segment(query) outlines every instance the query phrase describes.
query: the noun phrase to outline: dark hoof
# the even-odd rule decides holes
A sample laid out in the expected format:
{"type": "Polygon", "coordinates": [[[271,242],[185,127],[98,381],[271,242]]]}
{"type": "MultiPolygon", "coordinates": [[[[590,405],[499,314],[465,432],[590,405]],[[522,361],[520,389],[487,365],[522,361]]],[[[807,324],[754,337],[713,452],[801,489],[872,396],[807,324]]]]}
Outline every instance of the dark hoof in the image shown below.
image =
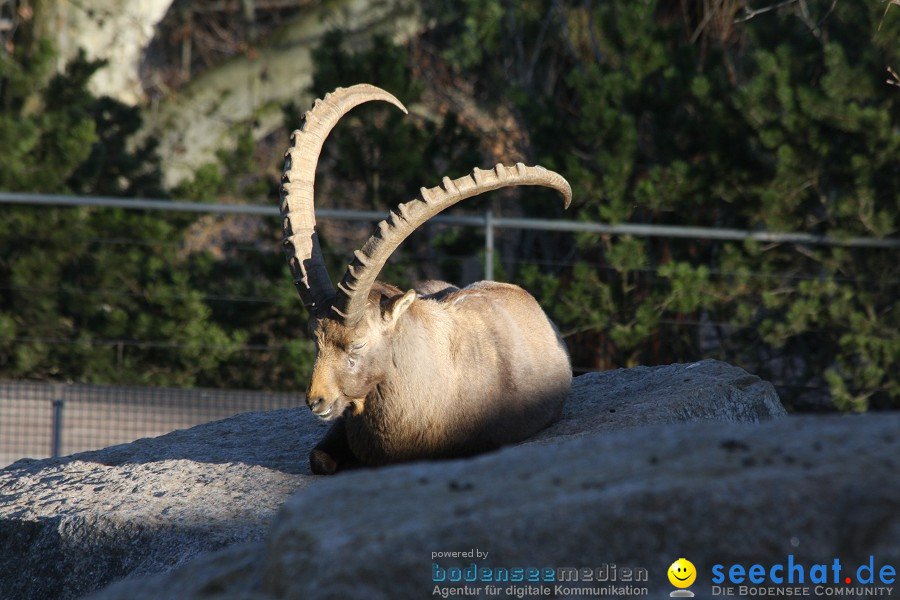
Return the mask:
{"type": "Polygon", "coordinates": [[[320,475],[330,475],[335,473],[338,468],[338,464],[332,457],[322,450],[317,449],[313,449],[310,454],[309,458],[310,462],[310,466],[312,473],[320,475]]]}

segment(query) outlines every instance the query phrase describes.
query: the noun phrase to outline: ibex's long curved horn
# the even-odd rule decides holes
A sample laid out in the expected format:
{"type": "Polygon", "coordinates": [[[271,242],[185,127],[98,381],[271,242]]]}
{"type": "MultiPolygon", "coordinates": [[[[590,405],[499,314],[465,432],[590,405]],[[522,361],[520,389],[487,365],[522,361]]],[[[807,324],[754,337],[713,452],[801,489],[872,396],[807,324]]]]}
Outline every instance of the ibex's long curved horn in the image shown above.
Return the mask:
{"type": "Polygon", "coordinates": [[[322,316],[335,294],[324,260],[318,240],[314,211],[314,184],[316,167],[324,140],[343,115],[360,104],[374,100],[384,100],[407,112],[403,104],[391,94],[372,85],[361,84],[346,88],[339,88],[320,100],[316,100],[313,108],[306,113],[302,128],[293,132],[291,138],[292,144],[285,154],[285,161],[282,179],[280,208],[283,227],[283,247],[298,293],[311,315],[322,316]]]}
{"type": "Polygon", "coordinates": [[[396,248],[420,225],[441,211],[463,200],[491,190],[518,185],[539,185],[553,188],[564,196],[566,209],[570,203],[572,194],[570,185],[561,175],[540,167],[532,167],[519,163],[512,168],[499,164],[492,170],[474,169],[471,175],[452,180],[445,176],[442,186],[429,189],[421,188],[420,195],[411,201],[398,206],[387,219],[380,222],[376,233],[372,235],[362,249],[355,252],[355,257],[339,285],[331,308],[346,324],[352,326],[362,318],[370,290],[384,264],[396,248]]]}

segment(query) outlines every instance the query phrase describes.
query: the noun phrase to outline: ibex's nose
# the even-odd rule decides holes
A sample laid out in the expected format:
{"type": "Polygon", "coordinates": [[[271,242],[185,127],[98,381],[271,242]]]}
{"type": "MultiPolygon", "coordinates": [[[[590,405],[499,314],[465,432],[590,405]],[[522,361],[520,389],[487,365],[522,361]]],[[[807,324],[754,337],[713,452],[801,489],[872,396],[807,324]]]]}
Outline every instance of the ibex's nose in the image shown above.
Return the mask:
{"type": "Polygon", "coordinates": [[[325,403],[325,398],[321,396],[312,396],[307,393],[307,403],[312,412],[317,414],[320,413],[325,403]]]}

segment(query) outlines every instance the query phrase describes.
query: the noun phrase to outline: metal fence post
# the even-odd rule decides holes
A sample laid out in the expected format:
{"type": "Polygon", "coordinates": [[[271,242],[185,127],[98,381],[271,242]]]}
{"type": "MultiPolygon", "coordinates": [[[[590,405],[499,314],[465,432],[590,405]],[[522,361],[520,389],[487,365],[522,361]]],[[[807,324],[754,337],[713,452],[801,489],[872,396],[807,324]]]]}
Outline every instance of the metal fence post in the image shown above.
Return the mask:
{"type": "Polygon", "coordinates": [[[485,255],[484,276],[485,280],[493,280],[494,276],[494,222],[492,209],[488,209],[485,214],[485,255]]]}
{"type": "Polygon", "coordinates": [[[64,400],[55,399],[53,403],[52,434],[51,447],[51,457],[59,457],[61,453],[62,424],[64,400]]]}

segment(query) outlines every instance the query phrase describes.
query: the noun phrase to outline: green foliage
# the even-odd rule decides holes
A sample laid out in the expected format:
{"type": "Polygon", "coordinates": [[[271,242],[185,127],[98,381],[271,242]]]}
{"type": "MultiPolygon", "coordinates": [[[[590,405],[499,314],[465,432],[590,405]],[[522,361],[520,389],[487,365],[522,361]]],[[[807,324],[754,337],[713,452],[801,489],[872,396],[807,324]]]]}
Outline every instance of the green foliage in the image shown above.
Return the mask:
{"type": "Polygon", "coordinates": [[[233,339],[213,323],[203,295],[194,288],[178,255],[183,229],[158,218],[125,211],[37,208],[8,209],[0,229],[0,275],[3,311],[0,315],[0,360],[4,376],[109,383],[141,383],[161,385],[192,385],[232,352],[233,339]],[[116,229],[124,234],[118,239],[108,237],[116,229]]]}
{"type": "MultiPolygon", "coordinates": [[[[221,257],[213,257],[206,253],[192,255],[189,268],[192,281],[199,289],[210,290],[206,303],[210,310],[211,320],[241,344],[239,350],[219,360],[214,369],[199,382],[203,386],[251,389],[258,388],[293,390],[305,390],[314,355],[314,348],[306,333],[306,315],[297,297],[272,232],[267,236],[261,231],[258,236],[272,238],[270,245],[250,244],[233,241],[224,244],[221,257]]],[[[275,220],[258,221],[258,226],[271,229],[275,220]]]]}
{"type": "Polygon", "coordinates": [[[273,183],[255,173],[257,169],[254,158],[255,141],[248,128],[242,125],[237,128],[239,132],[236,136],[234,147],[221,149],[216,152],[216,160],[198,167],[192,178],[181,181],[172,190],[173,195],[179,199],[203,203],[217,202],[225,198],[240,198],[242,202],[255,203],[269,203],[275,191],[273,183]]]}
{"type": "MultiPolygon", "coordinates": [[[[87,208],[13,208],[0,226],[0,367],[4,376],[93,382],[282,389],[304,389],[314,353],[305,330],[305,317],[277,247],[277,221],[218,218],[87,208]],[[192,237],[228,224],[244,233],[203,251],[184,245],[192,237]]],[[[94,98],[85,86],[100,64],[79,57],[61,74],[41,83],[47,71],[42,64],[6,65],[20,77],[1,88],[7,92],[0,117],[0,134],[11,151],[3,154],[0,186],[13,190],[113,195],[162,196],[153,139],[133,148],[130,140],[140,127],[139,113],[108,98],[94,98]]],[[[361,119],[349,119],[326,148],[333,155],[325,180],[342,182],[327,189],[383,209],[411,197],[410,180],[439,181],[438,166],[474,161],[474,141],[451,116],[438,124],[404,120],[398,112],[387,125],[384,112],[360,110],[361,119]],[[444,149],[438,142],[450,139],[453,145],[444,149]]],[[[198,202],[252,202],[270,204],[277,195],[277,182],[257,163],[256,142],[248,133],[241,133],[234,144],[171,191],[176,198],[198,202]]],[[[414,103],[419,93],[400,49],[380,39],[367,52],[348,53],[333,35],[318,53],[319,73],[350,78],[342,82],[317,75],[319,83],[330,88],[380,73],[376,81],[414,103]]],[[[417,277],[414,262],[392,264],[391,272],[402,281],[417,277]]],[[[341,248],[332,271],[337,275],[346,264],[348,248],[341,248]]],[[[285,111],[297,126],[295,108],[285,111]]],[[[448,245],[457,239],[443,234],[448,245]]],[[[425,239],[409,240],[424,247],[425,239]]],[[[53,53],[39,55],[50,62],[53,53]]]]}
{"type": "Polygon", "coordinates": [[[0,145],[5,149],[0,156],[0,184],[3,188],[27,191],[38,190],[61,190],[74,171],[87,157],[96,138],[96,129],[93,120],[80,113],[78,106],[68,107],[65,102],[77,95],[67,90],[64,84],[69,78],[76,79],[96,66],[82,59],[72,64],[66,74],[55,76],[41,94],[35,94],[34,90],[48,72],[53,54],[48,44],[41,44],[18,61],[5,54],[0,54],[0,108],[0,145]],[[58,99],[55,94],[63,94],[58,99]]]}
{"type": "MultiPolygon", "coordinates": [[[[185,267],[195,288],[207,291],[206,303],[212,322],[226,331],[239,345],[239,350],[220,358],[198,383],[203,386],[228,388],[304,389],[314,356],[314,348],[306,333],[306,316],[298,300],[276,240],[280,233],[277,219],[258,219],[220,217],[206,219],[204,225],[208,227],[231,224],[233,231],[242,230],[242,235],[235,238],[226,237],[214,256],[211,250],[192,252],[185,267]]],[[[216,161],[199,168],[192,179],[183,182],[173,191],[178,197],[198,202],[215,202],[237,197],[243,203],[271,204],[277,196],[276,183],[256,174],[261,171],[254,158],[255,142],[249,134],[243,133],[238,136],[234,149],[218,151],[216,161]]]]}
{"type": "MultiPolygon", "coordinates": [[[[111,383],[141,383],[161,385],[194,385],[231,355],[236,339],[211,321],[211,310],[189,276],[180,250],[189,218],[129,211],[85,208],[5,207],[0,231],[0,369],[5,378],[32,378],[111,383]]],[[[78,55],[61,74],[46,78],[54,54],[45,43],[18,45],[16,56],[2,55],[0,78],[0,187],[6,190],[96,194],[160,195],[159,168],[151,141],[131,151],[127,142],[140,126],[138,111],[107,98],[97,98],[87,91],[87,83],[100,64],[78,55]]]]}
{"type": "MultiPolygon", "coordinates": [[[[790,4],[737,24],[725,6],[652,2],[561,3],[537,0],[514,3],[499,1],[445,4],[434,15],[447,35],[445,57],[458,72],[499,96],[515,98],[529,125],[538,162],[560,169],[574,186],[574,214],[585,221],[632,222],[808,232],[836,237],[897,235],[900,191],[900,93],[883,82],[885,67],[900,64],[900,11],[886,12],[879,3],[852,4],[807,1],[808,14],[790,4]],[[541,57],[541,77],[527,77],[515,55],[541,57]],[[496,60],[498,40],[505,40],[503,58],[496,60]],[[477,31],[486,41],[480,46],[472,42],[477,31]]],[[[578,367],[695,360],[701,352],[697,324],[705,321],[718,337],[714,355],[742,364],[778,381],[788,403],[806,387],[827,384],[838,408],[854,410],[900,404],[900,320],[897,251],[827,246],[771,245],[579,236],[574,268],[521,269],[517,276],[540,297],[567,335],[578,367]],[[604,348],[600,359],[591,348],[604,348]]]]}

